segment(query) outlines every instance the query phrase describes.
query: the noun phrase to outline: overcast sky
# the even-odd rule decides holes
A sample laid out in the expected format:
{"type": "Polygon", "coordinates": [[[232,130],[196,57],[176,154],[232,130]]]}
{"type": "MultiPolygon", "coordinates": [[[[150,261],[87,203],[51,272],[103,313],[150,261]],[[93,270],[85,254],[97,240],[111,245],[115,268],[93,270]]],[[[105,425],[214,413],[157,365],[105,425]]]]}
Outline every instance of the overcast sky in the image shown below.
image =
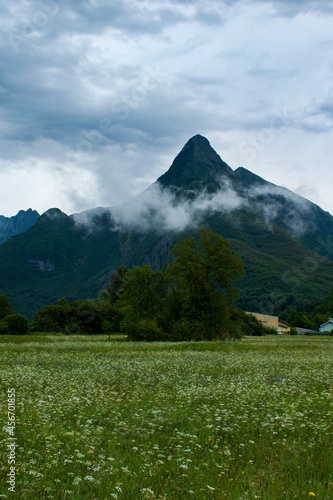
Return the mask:
{"type": "Polygon", "coordinates": [[[41,0],[18,0],[0,3],[0,101],[0,214],[10,216],[30,207],[41,213],[52,207],[58,207],[68,214],[98,206],[110,206],[121,203],[141,191],[168,169],[173,159],[189,138],[198,133],[207,137],[214,148],[232,168],[243,166],[272,182],[284,186],[313,201],[333,214],[333,33],[332,28],[333,2],[326,0],[229,0],[41,0]]]}

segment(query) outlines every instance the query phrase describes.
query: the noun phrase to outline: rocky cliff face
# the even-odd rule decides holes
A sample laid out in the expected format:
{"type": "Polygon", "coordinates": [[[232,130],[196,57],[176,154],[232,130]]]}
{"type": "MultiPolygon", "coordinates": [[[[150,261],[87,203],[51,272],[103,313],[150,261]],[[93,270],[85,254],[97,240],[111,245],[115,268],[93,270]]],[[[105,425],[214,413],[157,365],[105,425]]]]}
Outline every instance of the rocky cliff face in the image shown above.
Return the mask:
{"type": "Polygon", "coordinates": [[[35,223],[39,217],[39,215],[37,211],[30,209],[26,210],[28,211],[20,210],[17,215],[10,217],[0,216],[0,245],[6,241],[13,236],[24,232],[31,228],[35,223]]]}

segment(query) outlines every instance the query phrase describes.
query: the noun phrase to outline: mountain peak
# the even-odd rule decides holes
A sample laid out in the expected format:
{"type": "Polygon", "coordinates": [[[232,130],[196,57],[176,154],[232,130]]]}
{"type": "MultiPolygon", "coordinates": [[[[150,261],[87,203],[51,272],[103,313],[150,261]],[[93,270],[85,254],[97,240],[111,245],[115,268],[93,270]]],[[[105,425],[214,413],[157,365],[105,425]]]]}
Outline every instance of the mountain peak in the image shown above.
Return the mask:
{"type": "Polygon", "coordinates": [[[8,240],[10,237],[24,232],[34,225],[39,217],[38,212],[30,208],[27,210],[20,210],[16,215],[11,217],[7,217],[0,215],[0,244],[1,244],[8,240]]]}
{"type": "Polygon", "coordinates": [[[185,145],[183,149],[192,145],[199,147],[211,147],[208,139],[205,137],[199,134],[194,135],[196,136],[191,137],[185,145]]]}
{"type": "Polygon", "coordinates": [[[233,173],[232,169],[224,162],[212,147],[207,139],[201,135],[197,134],[188,141],[176,157],[168,171],[156,181],[164,187],[175,187],[190,190],[199,190],[206,189],[209,191],[215,191],[221,187],[221,178],[226,176],[231,177],[233,173]]]}
{"type": "Polygon", "coordinates": [[[39,220],[42,222],[44,222],[50,220],[64,220],[69,218],[68,215],[61,211],[60,209],[56,208],[51,208],[42,214],[39,220]]]}

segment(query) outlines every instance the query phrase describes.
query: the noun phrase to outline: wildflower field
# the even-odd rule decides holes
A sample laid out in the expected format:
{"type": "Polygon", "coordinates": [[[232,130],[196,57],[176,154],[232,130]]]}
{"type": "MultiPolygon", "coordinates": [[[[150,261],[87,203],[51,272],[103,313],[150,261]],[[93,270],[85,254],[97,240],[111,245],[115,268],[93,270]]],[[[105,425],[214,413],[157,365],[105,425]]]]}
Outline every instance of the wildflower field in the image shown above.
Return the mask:
{"type": "Polygon", "coordinates": [[[197,499],[264,500],[313,498],[333,500],[333,337],[268,336],[229,342],[167,343],[130,343],[119,337],[110,340],[105,336],[46,336],[2,337],[0,341],[1,419],[1,497],[25,499],[129,499],[197,499]],[[15,436],[17,445],[15,451],[15,492],[8,491],[8,439],[15,436]],[[15,421],[14,436],[8,436],[7,392],[15,388],[15,421]]]}

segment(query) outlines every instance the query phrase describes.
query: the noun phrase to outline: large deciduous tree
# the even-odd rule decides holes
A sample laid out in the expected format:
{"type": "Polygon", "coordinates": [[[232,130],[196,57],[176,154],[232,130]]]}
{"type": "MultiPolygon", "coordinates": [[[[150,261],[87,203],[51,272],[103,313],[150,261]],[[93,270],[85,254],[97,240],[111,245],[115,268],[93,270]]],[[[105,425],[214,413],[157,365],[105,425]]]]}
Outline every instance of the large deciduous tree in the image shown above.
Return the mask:
{"type": "Polygon", "coordinates": [[[171,284],[170,304],[174,320],[173,329],[173,338],[178,339],[203,339],[222,338],[228,335],[230,307],[237,296],[237,290],[235,286],[235,280],[243,275],[244,271],[242,261],[224,238],[208,229],[199,229],[199,239],[190,236],[182,240],[174,247],[172,252],[174,260],[167,269],[167,275],[171,284]]]}

